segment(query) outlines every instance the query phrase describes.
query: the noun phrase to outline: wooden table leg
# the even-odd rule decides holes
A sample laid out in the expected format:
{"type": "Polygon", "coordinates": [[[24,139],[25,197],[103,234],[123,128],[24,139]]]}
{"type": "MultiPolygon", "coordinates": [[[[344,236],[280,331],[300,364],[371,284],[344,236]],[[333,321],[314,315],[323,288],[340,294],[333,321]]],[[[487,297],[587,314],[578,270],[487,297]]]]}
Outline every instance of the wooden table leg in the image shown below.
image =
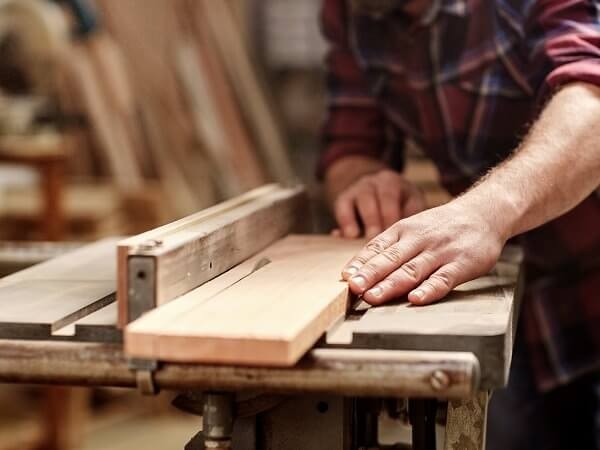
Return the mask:
{"type": "Polygon", "coordinates": [[[64,179],[64,161],[60,160],[51,160],[40,166],[40,170],[42,182],[42,190],[44,198],[44,208],[43,213],[44,217],[42,221],[44,232],[44,239],[51,241],[56,241],[62,239],[65,233],[65,220],[63,208],[63,196],[65,180],[64,179]]]}
{"type": "Polygon", "coordinates": [[[446,423],[445,450],[485,450],[486,427],[488,404],[490,394],[487,392],[480,392],[474,398],[467,400],[453,400],[448,403],[447,421],[446,423]]]}
{"type": "Polygon", "coordinates": [[[89,408],[88,404],[90,391],[84,388],[56,387],[44,388],[44,402],[43,406],[44,422],[44,432],[38,450],[73,450],[81,448],[85,424],[89,408]]]}

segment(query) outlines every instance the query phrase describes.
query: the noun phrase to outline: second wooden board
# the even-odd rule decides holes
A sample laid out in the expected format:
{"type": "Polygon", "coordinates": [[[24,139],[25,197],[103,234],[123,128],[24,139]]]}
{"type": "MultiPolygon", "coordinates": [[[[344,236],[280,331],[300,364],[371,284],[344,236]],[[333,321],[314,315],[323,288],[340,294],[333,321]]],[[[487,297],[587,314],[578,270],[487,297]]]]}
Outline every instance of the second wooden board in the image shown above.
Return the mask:
{"type": "Polygon", "coordinates": [[[125,336],[125,349],[128,356],[180,362],[202,362],[282,366],[293,365],[333,323],[342,317],[347,309],[349,297],[347,284],[340,279],[340,269],[361,248],[362,242],[337,239],[327,236],[309,236],[291,235],[277,242],[262,252],[215,279],[172,302],[159,307],[127,326],[125,336]]]}

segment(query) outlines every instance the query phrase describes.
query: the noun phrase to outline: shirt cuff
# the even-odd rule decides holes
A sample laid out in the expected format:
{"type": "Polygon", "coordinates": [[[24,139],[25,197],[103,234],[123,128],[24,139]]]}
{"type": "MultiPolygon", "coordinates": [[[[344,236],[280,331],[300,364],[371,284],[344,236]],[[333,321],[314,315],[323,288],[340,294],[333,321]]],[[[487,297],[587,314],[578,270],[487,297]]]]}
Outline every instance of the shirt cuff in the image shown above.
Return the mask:
{"type": "Polygon", "coordinates": [[[563,85],[574,82],[584,82],[600,86],[600,59],[593,58],[589,58],[562,65],[554,69],[546,78],[546,88],[543,93],[543,96],[549,92],[553,92],[563,85]]]}

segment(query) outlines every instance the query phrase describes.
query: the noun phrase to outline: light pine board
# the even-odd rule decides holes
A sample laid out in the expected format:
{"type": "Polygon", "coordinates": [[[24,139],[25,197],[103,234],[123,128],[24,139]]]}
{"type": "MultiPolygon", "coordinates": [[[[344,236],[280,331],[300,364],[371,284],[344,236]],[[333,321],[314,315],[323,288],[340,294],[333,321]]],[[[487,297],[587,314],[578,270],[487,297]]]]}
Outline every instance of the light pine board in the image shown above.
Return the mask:
{"type": "Polygon", "coordinates": [[[362,242],[337,239],[327,236],[291,235],[277,242],[262,252],[215,279],[179,298],[154,310],[127,326],[125,334],[125,349],[128,356],[182,362],[202,362],[282,366],[293,365],[333,323],[342,317],[347,309],[349,296],[347,286],[340,278],[340,269],[360,248],[362,242]],[[268,257],[269,263],[253,272],[256,263],[268,257]]]}

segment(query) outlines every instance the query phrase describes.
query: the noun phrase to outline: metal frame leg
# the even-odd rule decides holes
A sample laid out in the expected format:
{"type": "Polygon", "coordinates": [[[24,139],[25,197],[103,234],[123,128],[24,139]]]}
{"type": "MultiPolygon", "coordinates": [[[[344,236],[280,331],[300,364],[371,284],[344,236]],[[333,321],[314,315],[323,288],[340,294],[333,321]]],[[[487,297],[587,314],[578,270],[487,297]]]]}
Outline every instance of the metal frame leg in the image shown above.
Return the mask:
{"type": "Polygon", "coordinates": [[[413,399],[409,401],[409,416],[412,429],[412,446],[413,450],[436,450],[436,438],[435,423],[437,408],[437,400],[433,399],[413,399]]]}

